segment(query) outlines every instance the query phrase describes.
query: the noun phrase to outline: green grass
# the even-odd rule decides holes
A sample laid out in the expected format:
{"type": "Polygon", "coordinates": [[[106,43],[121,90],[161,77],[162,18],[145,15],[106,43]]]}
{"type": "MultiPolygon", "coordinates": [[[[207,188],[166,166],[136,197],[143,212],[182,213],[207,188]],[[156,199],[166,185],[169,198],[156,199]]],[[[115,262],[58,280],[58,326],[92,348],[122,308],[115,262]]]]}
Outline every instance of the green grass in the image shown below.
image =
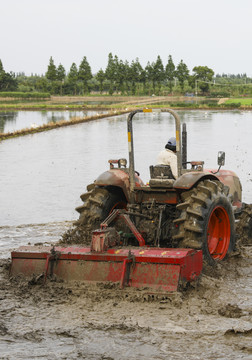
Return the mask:
{"type": "Polygon", "coordinates": [[[50,98],[50,94],[48,93],[30,92],[24,93],[26,92],[0,92],[0,97],[9,98],[21,98],[26,99],[30,98],[34,99],[46,99],[50,98]]]}
{"type": "Polygon", "coordinates": [[[111,107],[112,106],[101,105],[103,106],[98,105],[94,106],[88,105],[82,104],[84,105],[66,104],[44,104],[46,103],[40,104],[24,104],[26,103],[20,104],[1,104],[0,102],[0,110],[76,110],[91,109],[93,108],[97,109],[101,108],[102,109],[106,108],[110,109],[111,107]]]}
{"type": "Polygon", "coordinates": [[[228,100],[224,103],[227,105],[232,104],[240,104],[240,106],[252,106],[252,98],[232,98],[228,100]]]}
{"type": "Polygon", "coordinates": [[[84,102],[80,104],[67,103],[67,98],[65,103],[57,103],[57,98],[55,102],[50,101],[49,103],[46,99],[38,99],[36,100],[31,98],[29,104],[27,99],[18,100],[6,101],[2,100],[0,95],[0,110],[4,111],[7,110],[45,110],[86,110],[90,109],[103,110],[107,109],[108,111],[113,110],[126,110],[126,108],[142,108],[146,107],[153,108],[163,108],[186,109],[238,109],[241,107],[246,108],[252,108],[252,98],[234,98],[229,99],[224,103],[219,105],[216,103],[206,103],[206,100],[203,104],[198,97],[198,104],[181,101],[173,101],[167,98],[167,103],[162,100],[162,104],[153,102],[152,104],[148,97],[146,103],[139,101],[138,105],[136,101],[132,100],[132,105],[128,102],[119,103],[101,104],[89,104],[84,102]]]}

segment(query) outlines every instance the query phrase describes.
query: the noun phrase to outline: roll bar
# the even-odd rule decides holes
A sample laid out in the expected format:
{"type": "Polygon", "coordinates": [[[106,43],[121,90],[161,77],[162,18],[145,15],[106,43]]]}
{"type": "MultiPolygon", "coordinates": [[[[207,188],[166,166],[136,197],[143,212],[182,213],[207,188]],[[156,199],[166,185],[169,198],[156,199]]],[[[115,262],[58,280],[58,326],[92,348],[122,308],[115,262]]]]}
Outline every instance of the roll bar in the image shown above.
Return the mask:
{"type": "Polygon", "coordinates": [[[133,111],[129,114],[127,119],[128,137],[129,162],[129,169],[130,187],[130,191],[132,192],[134,191],[135,181],[135,175],[134,154],[133,133],[133,129],[132,122],[134,115],[138,113],[142,113],[157,112],[157,113],[166,112],[170,113],[175,118],[176,128],[176,146],[177,160],[178,176],[181,176],[182,167],[181,150],[181,124],[180,119],[177,113],[170,109],[143,109],[141,110],[137,110],[133,111]]]}

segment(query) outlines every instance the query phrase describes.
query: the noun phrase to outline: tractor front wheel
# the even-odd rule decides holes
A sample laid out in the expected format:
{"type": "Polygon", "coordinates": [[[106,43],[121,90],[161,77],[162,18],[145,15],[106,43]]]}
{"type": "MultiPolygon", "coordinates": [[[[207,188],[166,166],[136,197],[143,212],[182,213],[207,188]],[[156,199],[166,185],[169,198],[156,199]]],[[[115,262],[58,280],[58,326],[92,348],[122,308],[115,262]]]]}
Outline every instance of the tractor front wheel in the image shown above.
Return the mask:
{"type": "Polygon", "coordinates": [[[181,195],[183,202],[176,206],[180,212],[180,216],[174,221],[177,232],[173,239],[178,241],[178,247],[188,247],[198,249],[202,249],[204,257],[212,266],[217,261],[223,260],[229,252],[233,250],[235,245],[235,221],[231,202],[228,196],[228,188],[218,181],[208,180],[201,182],[193,189],[181,195]]]}

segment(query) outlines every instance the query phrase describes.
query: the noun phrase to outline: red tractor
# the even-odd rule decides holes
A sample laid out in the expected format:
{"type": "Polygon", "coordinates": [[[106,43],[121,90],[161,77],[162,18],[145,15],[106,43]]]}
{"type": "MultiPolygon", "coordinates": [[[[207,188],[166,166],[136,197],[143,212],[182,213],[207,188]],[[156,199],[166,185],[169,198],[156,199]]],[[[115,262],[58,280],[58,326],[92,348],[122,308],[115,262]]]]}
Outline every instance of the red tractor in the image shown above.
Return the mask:
{"type": "MultiPolygon", "coordinates": [[[[75,227],[63,235],[62,246],[24,246],[12,252],[11,275],[36,276],[40,278],[42,273],[45,282],[48,276],[55,276],[67,281],[75,280],[89,282],[109,282],[118,283],[121,288],[128,286],[161,291],[177,291],[180,285],[193,281],[202,273],[203,257],[211,264],[224,259],[235,247],[235,225],[234,214],[241,212],[241,183],[234,172],[220,169],[224,162],[225,154],[219,151],[217,170],[203,170],[203,161],[187,161],[186,148],[186,130],[184,125],[182,136],[180,119],[173,110],[157,110],[172,114],[176,124],[176,146],[178,178],[174,179],[169,166],[150,166],[150,182],[145,186],[135,169],[134,160],[132,120],[136,113],[149,112],[153,110],[137,110],[130,113],[127,120],[128,128],[129,162],[128,169],[126,159],[109,160],[110,169],[101,174],[93,183],[87,187],[88,192],[80,196],[84,204],[76,209],[80,215],[75,227]],[[187,169],[188,163],[192,168],[187,169]]],[[[243,219],[251,232],[251,222],[248,211],[243,219]]]]}
{"type": "Polygon", "coordinates": [[[114,216],[109,220],[120,235],[120,244],[136,246],[145,244],[150,247],[202,249],[205,260],[212,264],[225,258],[235,248],[235,212],[240,213],[242,206],[242,191],[239,179],[233,171],[221,169],[225,162],[225,152],[218,152],[218,170],[204,169],[204,161],[187,161],[186,144],[186,129],[184,124],[182,133],[180,119],[177,113],[169,109],[155,110],[147,109],[133,111],[128,116],[127,122],[128,132],[129,162],[128,168],[126,159],[109,160],[110,168],[99,176],[93,184],[87,186],[87,192],[80,196],[84,204],[76,209],[80,214],[79,219],[73,232],[68,234],[67,242],[91,243],[92,230],[96,230],[105,219],[116,209],[124,209],[118,212],[127,215],[142,240],[140,241],[131,229],[131,233],[126,232],[124,222],[121,221],[120,216],[114,216]],[[150,166],[150,180],[148,184],[144,184],[135,168],[134,159],[133,134],[132,120],[135,114],[143,112],[167,112],[174,116],[176,127],[176,146],[178,178],[174,180],[169,166],[162,165],[150,166]],[[187,169],[188,164],[191,168],[187,169]]]}

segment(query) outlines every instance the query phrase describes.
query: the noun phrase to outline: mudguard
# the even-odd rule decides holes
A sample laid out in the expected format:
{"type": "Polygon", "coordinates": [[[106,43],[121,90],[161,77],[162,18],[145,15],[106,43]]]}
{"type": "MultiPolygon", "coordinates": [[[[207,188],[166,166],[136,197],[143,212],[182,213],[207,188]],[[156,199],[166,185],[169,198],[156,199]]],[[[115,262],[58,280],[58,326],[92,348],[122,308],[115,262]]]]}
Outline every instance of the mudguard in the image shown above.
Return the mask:
{"type": "Polygon", "coordinates": [[[202,181],[205,179],[219,180],[218,179],[218,177],[207,171],[194,171],[192,172],[188,172],[181,175],[174,183],[173,187],[176,189],[180,189],[187,190],[191,189],[194,185],[200,181],[202,181]]]}
{"type": "Polygon", "coordinates": [[[242,208],[242,186],[239,178],[235,172],[228,170],[220,170],[216,175],[218,178],[223,184],[228,186],[230,190],[229,193],[233,196],[233,200],[232,204],[238,208],[242,208]]]}
{"type": "MultiPolygon", "coordinates": [[[[121,188],[127,200],[129,200],[130,196],[130,186],[128,169],[122,169],[114,168],[116,169],[111,169],[101,174],[95,181],[95,185],[100,186],[113,186],[121,188]]],[[[135,186],[143,186],[144,184],[140,177],[139,177],[137,173],[135,173],[135,186]]]]}
{"type": "Polygon", "coordinates": [[[233,205],[239,208],[242,206],[242,189],[240,181],[238,177],[235,172],[228,170],[220,170],[218,171],[213,169],[209,170],[199,171],[194,171],[185,173],[175,181],[173,187],[176,189],[189,190],[193,187],[200,181],[207,179],[214,180],[220,180],[223,184],[228,186],[230,190],[229,194],[233,196],[233,205]]]}

